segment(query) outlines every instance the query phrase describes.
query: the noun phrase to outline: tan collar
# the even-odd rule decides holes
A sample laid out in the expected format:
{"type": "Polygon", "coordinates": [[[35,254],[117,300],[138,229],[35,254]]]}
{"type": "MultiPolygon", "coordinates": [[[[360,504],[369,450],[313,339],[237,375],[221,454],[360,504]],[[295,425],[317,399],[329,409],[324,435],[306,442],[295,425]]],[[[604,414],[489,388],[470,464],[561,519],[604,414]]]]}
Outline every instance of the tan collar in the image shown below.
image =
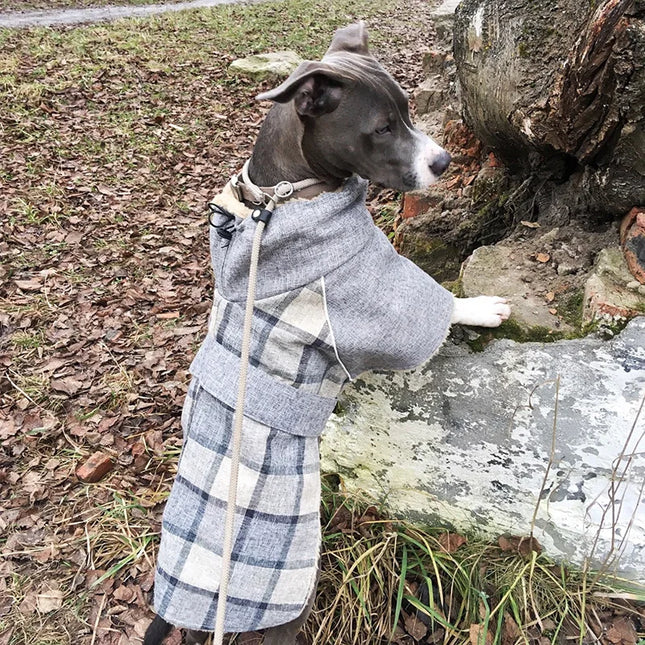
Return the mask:
{"type": "Polygon", "coordinates": [[[272,187],[259,187],[252,182],[249,176],[248,171],[250,160],[246,160],[241,173],[231,178],[229,185],[234,196],[241,202],[254,205],[272,209],[279,203],[284,202],[294,197],[310,199],[329,189],[329,185],[325,180],[314,178],[305,179],[295,182],[282,181],[272,187]]]}

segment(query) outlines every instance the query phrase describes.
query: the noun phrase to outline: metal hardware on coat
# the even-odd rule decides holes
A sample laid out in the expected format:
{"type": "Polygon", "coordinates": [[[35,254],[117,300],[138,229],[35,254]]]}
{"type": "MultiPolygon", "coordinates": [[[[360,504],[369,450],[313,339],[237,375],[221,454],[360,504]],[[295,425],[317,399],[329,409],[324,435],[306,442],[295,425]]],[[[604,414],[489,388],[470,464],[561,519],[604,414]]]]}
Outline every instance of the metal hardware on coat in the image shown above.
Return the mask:
{"type": "Polygon", "coordinates": [[[239,179],[237,175],[235,175],[230,179],[229,184],[234,195],[237,200],[241,202],[243,201],[243,197],[241,189],[239,185],[239,179]]]}

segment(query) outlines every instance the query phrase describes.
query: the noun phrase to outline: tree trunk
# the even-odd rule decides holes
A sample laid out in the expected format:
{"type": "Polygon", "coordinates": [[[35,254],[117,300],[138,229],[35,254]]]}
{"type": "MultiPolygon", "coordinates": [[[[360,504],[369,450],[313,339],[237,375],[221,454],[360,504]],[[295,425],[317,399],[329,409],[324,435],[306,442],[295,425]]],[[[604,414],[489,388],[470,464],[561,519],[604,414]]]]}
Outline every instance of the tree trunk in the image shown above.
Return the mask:
{"type": "Polygon", "coordinates": [[[645,204],[645,0],[464,0],[457,10],[454,35],[454,51],[461,88],[465,119],[482,141],[502,156],[511,167],[520,172],[529,172],[561,186],[572,203],[568,215],[599,213],[613,216],[624,215],[633,207],[645,204]]]}

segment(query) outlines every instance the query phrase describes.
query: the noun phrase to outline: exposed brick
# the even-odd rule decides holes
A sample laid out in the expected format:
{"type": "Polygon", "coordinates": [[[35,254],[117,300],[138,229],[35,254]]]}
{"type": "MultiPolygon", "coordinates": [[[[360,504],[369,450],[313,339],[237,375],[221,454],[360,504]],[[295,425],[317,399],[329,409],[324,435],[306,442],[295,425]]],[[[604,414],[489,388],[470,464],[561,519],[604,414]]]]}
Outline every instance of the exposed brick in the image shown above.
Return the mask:
{"type": "Polygon", "coordinates": [[[493,152],[488,153],[488,157],[485,165],[490,166],[488,167],[495,168],[504,167],[504,164],[497,158],[493,152]]]}
{"type": "Polygon", "coordinates": [[[104,453],[96,452],[83,464],[77,468],[76,473],[79,480],[86,483],[95,483],[102,479],[105,475],[111,471],[114,465],[112,457],[104,453]]]}
{"type": "Polygon", "coordinates": [[[482,144],[464,122],[460,120],[452,120],[446,123],[444,131],[444,141],[445,145],[451,153],[466,152],[468,156],[480,156],[482,144]]]}
{"type": "Polygon", "coordinates": [[[435,207],[442,201],[443,197],[435,193],[420,191],[405,193],[403,201],[403,207],[402,218],[407,219],[412,218],[424,213],[435,207]]]}
{"type": "Polygon", "coordinates": [[[625,259],[618,246],[601,250],[597,257],[593,271],[585,283],[583,322],[591,322],[597,319],[614,319],[619,318],[628,319],[641,314],[645,299],[636,291],[628,287],[629,283],[633,281],[625,259]]]}

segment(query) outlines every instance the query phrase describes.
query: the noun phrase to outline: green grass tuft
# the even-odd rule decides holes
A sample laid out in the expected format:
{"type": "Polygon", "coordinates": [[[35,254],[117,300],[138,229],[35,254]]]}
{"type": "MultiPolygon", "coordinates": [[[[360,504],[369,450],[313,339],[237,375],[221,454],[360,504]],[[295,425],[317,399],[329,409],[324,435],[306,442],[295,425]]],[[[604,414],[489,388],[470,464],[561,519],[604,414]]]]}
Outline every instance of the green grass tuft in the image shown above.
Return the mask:
{"type": "MultiPolygon", "coordinates": [[[[360,500],[344,494],[333,479],[325,479],[323,495],[323,542],[322,571],[316,608],[307,628],[308,642],[335,645],[389,643],[396,634],[401,635],[400,624],[423,623],[425,631],[422,642],[438,642],[450,645],[472,643],[473,633],[481,644],[585,642],[600,635],[602,627],[596,618],[599,611],[620,602],[623,592],[621,580],[599,581],[590,574],[559,564],[536,552],[506,551],[484,539],[472,538],[455,550],[445,548],[446,530],[441,528],[421,528],[403,521],[388,519],[368,500],[360,500]]],[[[645,603],[645,588],[632,585],[629,590],[633,599],[645,603]]]]}

